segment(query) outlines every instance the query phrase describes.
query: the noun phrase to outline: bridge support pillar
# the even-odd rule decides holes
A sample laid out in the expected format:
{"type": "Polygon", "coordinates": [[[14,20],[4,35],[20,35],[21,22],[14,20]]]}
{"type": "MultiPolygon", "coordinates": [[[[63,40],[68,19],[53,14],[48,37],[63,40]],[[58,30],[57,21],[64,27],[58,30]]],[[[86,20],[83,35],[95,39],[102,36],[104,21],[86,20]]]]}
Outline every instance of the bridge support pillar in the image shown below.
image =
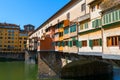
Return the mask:
{"type": "Polygon", "coordinates": [[[61,68],[60,65],[59,63],[58,65],[59,60],[58,62],[59,57],[58,59],[59,56],[54,53],[56,52],[49,52],[43,51],[45,52],[38,52],[38,71],[40,80],[42,78],[54,78],[59,76],[59,72],[61,68]]]}

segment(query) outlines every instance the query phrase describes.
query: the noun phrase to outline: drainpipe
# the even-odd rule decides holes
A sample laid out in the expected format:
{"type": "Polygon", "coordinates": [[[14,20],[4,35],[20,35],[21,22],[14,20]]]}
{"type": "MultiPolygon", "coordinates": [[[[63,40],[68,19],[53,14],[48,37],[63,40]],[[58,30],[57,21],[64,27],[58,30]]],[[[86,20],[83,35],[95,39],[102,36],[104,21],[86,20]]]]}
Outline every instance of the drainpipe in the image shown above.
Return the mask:
{"type": "MultiPolygon", "coordinates": [[[[77,25],[76,23],[77,31],[77,40],[79,43],[79,34],[78,36],[79,31],[77,30],[79,30],[78,26],[79,28],[78,19],[80,18],[77,18],[77,25]]],[[[77,51],[79,55],[79,46],[76,47],[78,48],[77,51]]],[[[78,43],[76,44],[78,45],[78,43]]]]}
{"type": "Polygon", "coordinates": [[[104,47],[103,42],[104,44],[104,35],[103,37],[104,33],[103,35],[104,29],[102,28],[103,26],[101,24],[101,29],[102,41],[102,52],[103,54],[104,47]]]}
{"type": "Polygon", "coordinates": [[[100,13],[101,15],[101,30],[102,42],[102,55],[104,50],[104,44],[103,46],[104,40],[104,33],[103,35],[104,31],[102,23],[103,21],[102,17],[103,17],[102,13],[100,13]]]}

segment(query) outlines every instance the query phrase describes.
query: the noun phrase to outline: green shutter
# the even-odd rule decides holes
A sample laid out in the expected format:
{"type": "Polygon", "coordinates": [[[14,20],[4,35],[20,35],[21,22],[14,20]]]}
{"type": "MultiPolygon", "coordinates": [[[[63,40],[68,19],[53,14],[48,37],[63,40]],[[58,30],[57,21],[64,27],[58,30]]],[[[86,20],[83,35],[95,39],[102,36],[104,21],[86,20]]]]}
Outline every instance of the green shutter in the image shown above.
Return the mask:
{"type": "Polygon", "coordinates": [[[94,21],[92,21],[92,27],[95,28],[94,23],[94,21]]]}
{"type": "Polygon", "coordinates": [[[109,15],[109,23],[111,23],[111,13],[107,14],[109,15]]]}
{"type": "Polygon", "coordinates": [[[62,43],[62,46],[64,46],[64,40],[62,43]]]}
{"type": "Polygon", "coordinates": [[[114,12],[112,12],[112,22],[114,22],[115,21],[114,12]]]}
{"type": "Polygon", "coordinates": [[[115,11],[115,16],[117,18],[115,18],[117,22],[118,18],[118,11],[115,11]]]}
{"type": "Polygon", "coordinates": [[[118,17],[120,21],[120,10],[118,10],[118,17]]]}
{"type": "Polygon", "coordinates": [[[108,14],[106,14],[106,25],[109,21],[108,14]]]}
{"type": "Polygon", "coordinates": [[[68,41],[68,48],[70,45],[70,41],[68,41]]]}
{"type": "Polygon", "coordinates": [[[107,21],[105,21],[106,19],[104,14],[103,19],[103,23],[106,24],[105,22],[107,21]]]}
{"type": "Polygon", "coordinates": [[[57,46],[60,46],[60,42],[59,43],[58,41],[57,46]]]}
{"type": "Polygon", "coordinates": [[[99,19],[98,22],[98,26],[101,26],[102,24],[101,19],[99,19]]]}
{"type": "Polygon", "coordinates": [[[99,45],[102,46],[102,39],[99,39],[99,45]]]}
{"type": "Polygon", "coordinates": [[[64,34],[68,34],[69,32],[69,28],[65,28],[64,33],[64,34]]]}
{"type": "Polygon", "coordinates": [[[89,28],[88,27],[88,23],[85,23],[85,29],[89,28]]]}
{"type": "Polygon", "coordinates": [[[79,47],[78,42],[78,40],[76,40],[76,47],[79,47]]]}
{"type": "Polygon", "coordinates": [[[72,40],[76,40],[75,36],[74,38],[73,36],[72,40]]]}
{"type": "Polygon", "coordinates": [[[70,26],[70,34],[72,31],[72,26],[70,26]]]}
{"type": "Polygon", "coordinates": [[[70,41],[68,41],[68,45],[70,48],[70,41]]]}
{"type": "Polygon", "coordinates": [[[89,40],[89,47],[91,47],[92,49],[93,45],[93,41],[91,40],[89,40]]]}
{"type": "Polygon", "coordinates": [[[70,47],[72,47],[72,41],[70,41],[70,47]]]}
{"type": "Polygon", "coordinates": [[[77,42],[79,43],[79,47],[81,48],[82,46],[82,41],[77,42]]]}
{"type": "Polygon", "coordinates": [[[74,33],[76,30],[77,25],[75,23],[74,28],[74,33]]]}

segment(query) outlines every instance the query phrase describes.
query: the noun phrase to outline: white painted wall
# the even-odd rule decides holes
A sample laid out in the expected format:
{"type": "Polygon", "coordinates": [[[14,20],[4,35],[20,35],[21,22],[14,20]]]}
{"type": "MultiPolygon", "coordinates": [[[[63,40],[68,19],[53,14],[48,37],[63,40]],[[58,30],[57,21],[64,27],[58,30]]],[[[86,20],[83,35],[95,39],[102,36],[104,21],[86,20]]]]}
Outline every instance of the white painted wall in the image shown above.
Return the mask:
{"type": "Polygon", "coordinates": [[[119,32],[120,28],[120,26],[119,28],[120,24],[118,27],[105,30],[104,31],[103,35],[104,33],[103,42],[104,40],[103,48],[104,46],[103,50],[103,54],[117,55],[120,55],[120,51],[119,46],[115,46],[107,47],[107,39],[105,38],[112,36],[120,35],[120,30],[119,32]]]}

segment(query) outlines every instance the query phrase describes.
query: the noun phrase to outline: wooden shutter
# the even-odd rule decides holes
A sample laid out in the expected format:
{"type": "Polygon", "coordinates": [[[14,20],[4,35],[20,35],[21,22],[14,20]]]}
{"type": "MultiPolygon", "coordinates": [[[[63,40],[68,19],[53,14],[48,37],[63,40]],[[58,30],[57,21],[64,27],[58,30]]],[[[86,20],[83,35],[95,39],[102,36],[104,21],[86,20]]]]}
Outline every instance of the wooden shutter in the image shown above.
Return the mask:
{"type": "Polygon", "coordinates": [[[78,42],[78,40],[76,40],[76,47],[79,47],[78,42]]]}
{"type": "Polygon", "coordinates": [[[114,12],[112,12],[112,22],[116,21],[115,20],[114,12]]]}
{"type": "Polygon", "coordinates": [[[102,46],[102,39],[99,39],[99,46],[102,46]]]}
{"type": "Polygon", "coordinates": [[[92,49],[93,45],[93,41],[91,40],[89,40],[89,47],[91,47],[92,49]]]}
{"type": "Polygon", "coordinates": [[[118,11],[115,11],[115,18],[117,22],[118,19],[118,11]]]}
{"type": "Polygon", "coordinates": [[[82,41],[77,42],[79,43],[79,47],[81,48],[82,46],[82,41]]]}
{"type": "Polygon", "coordinates": [[[111,23],[112,18],[111,17],[111,13],[107,14],[109,15],[109,21],[107,22],[111,23]]]}
{"type": "Polygon", "coordinates": [[[63,46],[65,46],[64,42],[65,43],[63,40],[62,45],[63,46]]]}
{"type": "Polygon", "coordinates": [[[120,21],[120,10],[118,10],[118,18],[120,21]]]}
{"type": "Polygon", "coordinates": [[[92,21],[92,27],[95,28],[94,23],[94,21],[92,21]]]}
{"type": "Polygon", "coordinates": [[[72,41],[70,41],[70,47],[72,47],[72,41]]]}

